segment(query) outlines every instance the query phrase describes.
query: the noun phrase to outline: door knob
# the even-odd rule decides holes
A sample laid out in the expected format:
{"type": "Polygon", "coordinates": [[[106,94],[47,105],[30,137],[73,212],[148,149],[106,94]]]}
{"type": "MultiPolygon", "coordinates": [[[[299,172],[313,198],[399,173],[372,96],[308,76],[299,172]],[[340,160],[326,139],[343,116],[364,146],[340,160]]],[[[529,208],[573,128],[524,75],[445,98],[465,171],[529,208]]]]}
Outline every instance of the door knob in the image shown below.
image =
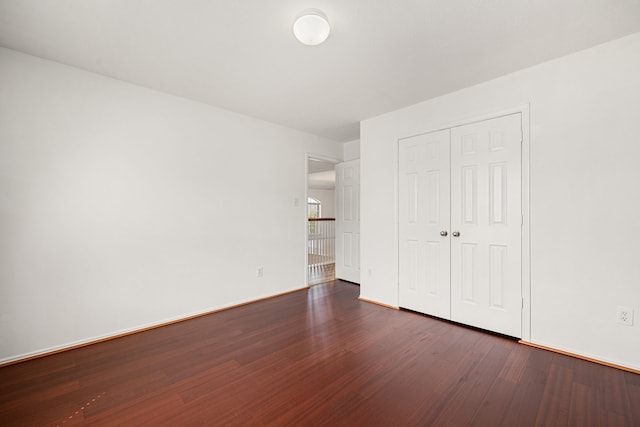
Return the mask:
{"type": "Polygon", "coordinates": [[[440,232],[440,236],[445,237],[448,235],[448,232],[444,230],[440,232]]]}
{"type": "Polygon", "coordinates": [[[452,234],[453,237],[458,237],[460,236],[460,232],[456,231],[455,230],[452,234]]]}

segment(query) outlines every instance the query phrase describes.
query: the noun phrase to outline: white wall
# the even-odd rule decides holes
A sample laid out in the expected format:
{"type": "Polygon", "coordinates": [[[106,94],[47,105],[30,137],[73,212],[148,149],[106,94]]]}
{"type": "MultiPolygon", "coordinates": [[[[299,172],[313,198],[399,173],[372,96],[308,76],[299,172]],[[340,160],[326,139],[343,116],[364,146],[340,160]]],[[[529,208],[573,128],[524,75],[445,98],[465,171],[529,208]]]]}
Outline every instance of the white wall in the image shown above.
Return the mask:
{"type": "Polygon", "coordinates": [[[317,189],[309,188],[308,193],[309,197],[315,198],[321,202],[321,218],[335,218],[335,190],[331,189],[317,189]]]}
{"type": "Polygon", "coordinates": [[[396,191],[397,139],[463,122],[471,118],[530,103],[531,342],[634,368],[640,370],[640,251],[637,244],[640,239],[640,179],[638,130],[640,85],[640,37],[639,33],[615,41],[397,111],[364,121],[361,125],[362,197],[361,240],[362,272],[361,297],[397,306],[397,198],[396,191]],[[615,323],[617,305],[635,308],[636,322],[632,328],[615,323]]]}
{"type": "Polygon", "coordinates": [[[305,286],[306,227],[305,178],[307,151],[339,159],[343,145],[286,128],[0,48],[0,362],[181,317],[295,289],[305,286]],[[256,267],[264,266],[264,277],[256,278],[256,267]]]}
{"type": "Polygon", "coordinates": [[[343,143],[343,147],[342,154],[343,161],[355,160],[360,158],[360,140],[355,140],[343,143]]]}

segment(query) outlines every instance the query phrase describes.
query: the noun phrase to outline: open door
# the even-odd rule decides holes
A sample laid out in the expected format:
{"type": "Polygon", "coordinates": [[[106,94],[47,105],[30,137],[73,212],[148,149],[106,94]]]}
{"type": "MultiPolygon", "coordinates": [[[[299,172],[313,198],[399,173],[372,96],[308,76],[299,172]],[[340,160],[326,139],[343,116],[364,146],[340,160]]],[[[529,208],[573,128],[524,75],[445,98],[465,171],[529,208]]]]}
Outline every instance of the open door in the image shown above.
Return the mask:
{"type": "Polygon", "coordinates": [[[360,189],[360,160],[347,161],[336,165],[336,266],[336,278],[360,284],[360,205],[359,201],[360,189]]]}

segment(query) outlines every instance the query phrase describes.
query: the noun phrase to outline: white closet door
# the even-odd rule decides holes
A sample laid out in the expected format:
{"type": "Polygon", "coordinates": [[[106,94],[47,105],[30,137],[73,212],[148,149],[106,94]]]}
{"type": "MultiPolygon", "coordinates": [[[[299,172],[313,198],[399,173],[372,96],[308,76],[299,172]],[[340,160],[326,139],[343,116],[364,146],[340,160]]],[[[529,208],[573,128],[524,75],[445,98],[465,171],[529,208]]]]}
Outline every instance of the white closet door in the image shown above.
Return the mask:
{"type": "Polygon", "coordinates": [[[450,319],[450,243],[449,232],[450,210],[450,169],[449,129],[400,140],[399,148],[399,306],[447,319],[450,319]]]}
{"type": "Polygon", "coordinates": [[[355,160],[336,164],[336,263],[336,278],[360,284],[360,204],[359,200],[360,188],[360,160],[355,160]]]}
{"type": "Polygon", "coordinates": [[[521,285],[521,231],[522,223],[521,182],[521,115],[519,113],[454,128],[451,132],[451,320],[516,337],[521,337],[522,290],[521,285]]]}

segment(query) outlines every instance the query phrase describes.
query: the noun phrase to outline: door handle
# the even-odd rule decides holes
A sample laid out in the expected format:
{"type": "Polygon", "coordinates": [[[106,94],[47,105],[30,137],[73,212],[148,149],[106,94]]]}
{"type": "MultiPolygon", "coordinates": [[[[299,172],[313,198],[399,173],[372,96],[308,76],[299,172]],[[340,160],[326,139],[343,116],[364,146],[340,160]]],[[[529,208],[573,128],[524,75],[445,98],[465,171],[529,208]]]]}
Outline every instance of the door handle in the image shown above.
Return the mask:
{"type": "Polygon", "coordinates": [[[445,237],[448,235],[448,232],[444,230],[440,232],[440,236],[445,237]]]}
{"type": "Polygon", "coordinates": [[[452,234],[453,237],[458,237],[460,236],[460,232],[456,231],[455,230],[452,234]]]}

